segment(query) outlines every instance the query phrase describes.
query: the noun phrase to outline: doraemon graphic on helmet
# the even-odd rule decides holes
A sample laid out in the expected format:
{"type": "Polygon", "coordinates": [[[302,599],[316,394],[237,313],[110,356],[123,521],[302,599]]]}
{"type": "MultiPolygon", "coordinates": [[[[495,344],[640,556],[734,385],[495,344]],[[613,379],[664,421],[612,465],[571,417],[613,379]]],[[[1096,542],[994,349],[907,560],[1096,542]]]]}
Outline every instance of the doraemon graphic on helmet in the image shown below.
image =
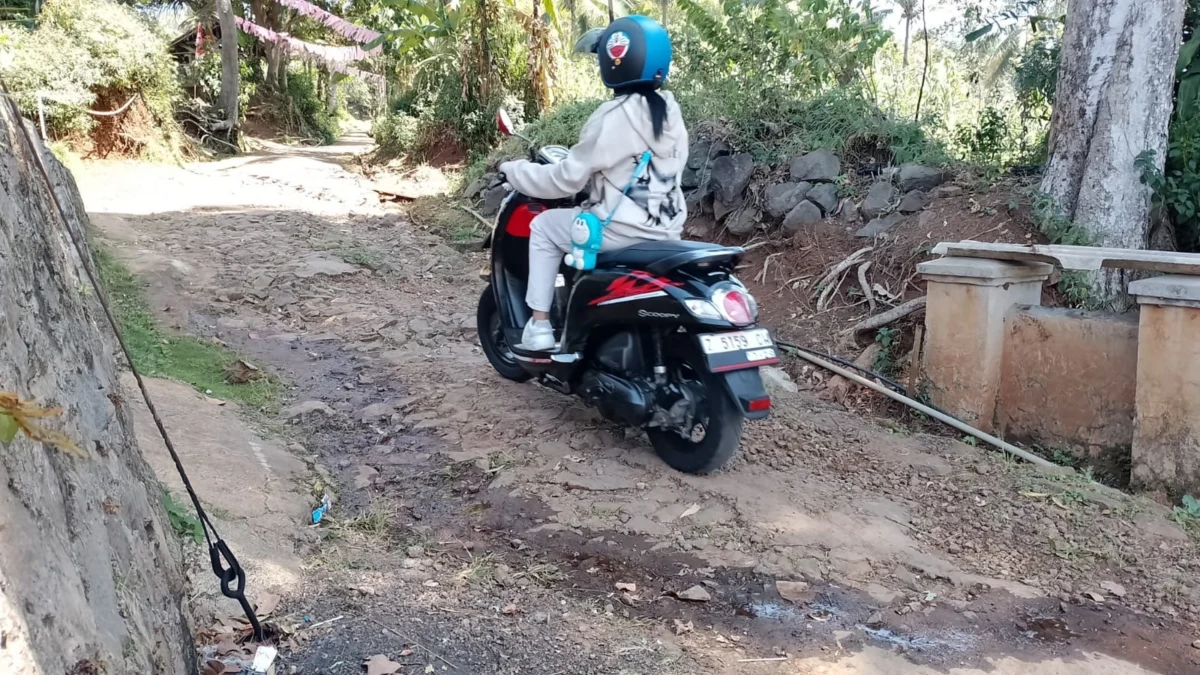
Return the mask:
{"type": "Polygon", "coordinates": [[[662,85],[668,77],[672,58],[672,44],[664,27],[652,19],[638,15],[631,15],[617,19],[597,35],[593,32],[581,39],[577,49],[597,52],[602,80],[608,88],[613,89],[642,84],[662,85]]]}

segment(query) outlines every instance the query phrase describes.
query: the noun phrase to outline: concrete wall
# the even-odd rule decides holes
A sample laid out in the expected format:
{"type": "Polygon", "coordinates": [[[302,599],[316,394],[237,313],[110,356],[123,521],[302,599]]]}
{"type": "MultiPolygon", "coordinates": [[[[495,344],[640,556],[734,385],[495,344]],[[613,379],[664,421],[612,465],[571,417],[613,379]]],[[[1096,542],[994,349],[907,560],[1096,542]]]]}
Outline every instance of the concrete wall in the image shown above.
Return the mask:
{"type": "Polygon", "coordinates": [[[1163,490],[1170,494],[1190,494],[1200,497],[1200,364],[1200,307],[1150,305],[1143,300],[1141,307],[1141,330],[1135,435],[1133,447],[1133,485],[1139,489],[1154,491],[1163,490]]]}
{"type": "Polygon", "coordinates": [[[1136,400],[1138,356],[1138,319],[1136,315],[1119,315],[1054,308],[1019,306],[1011,308],[1005,318],[1005,336],[995,417],[996,428],[1006,440],[1035,443],[1054,448],[1070,448],[1091,465],[1114,476],[1128,476],[1136,400]]]}

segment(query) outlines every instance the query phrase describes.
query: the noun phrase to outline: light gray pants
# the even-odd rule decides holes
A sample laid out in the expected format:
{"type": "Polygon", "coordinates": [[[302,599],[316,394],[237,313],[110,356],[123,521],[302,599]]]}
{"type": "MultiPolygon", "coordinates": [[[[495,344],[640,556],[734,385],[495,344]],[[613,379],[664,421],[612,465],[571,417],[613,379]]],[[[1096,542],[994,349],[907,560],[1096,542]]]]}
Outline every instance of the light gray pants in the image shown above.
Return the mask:
{"type": "MultiPolygon", "coordinates": [[[[529,244],[529,272],[526,301],[531,310],[544,312],[550,311],[554,294],[555,282],[562,260],[571,248],[571,226],[580,209],[550,209],[536,216],[531,223],[531,234],[529,244]]],[[[602,250],[612,250],[628,246],[643,240],[614,234],[606,230],[602,244],[602,250]]]]}

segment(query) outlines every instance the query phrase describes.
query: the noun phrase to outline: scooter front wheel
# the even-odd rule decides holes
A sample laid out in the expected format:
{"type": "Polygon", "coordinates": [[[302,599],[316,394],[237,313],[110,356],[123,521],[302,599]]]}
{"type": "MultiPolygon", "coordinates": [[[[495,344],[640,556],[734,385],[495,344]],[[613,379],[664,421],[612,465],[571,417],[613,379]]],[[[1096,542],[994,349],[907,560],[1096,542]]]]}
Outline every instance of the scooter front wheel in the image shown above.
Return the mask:
{"type": "Polygon", "coordinates": [[[658,456],[671,467],[679,471],[691,474],[706,474],[724,467],[735,455],[740,445],[745,414],[726,391],[717,374],[692,369],[690,364],[681,364],[691,379],[703,386],[704,394],[691,430],[652,428],[646,429],[649,439],[658,456]]]}
{"type": "Polygon", "coordinates": [[[507,342],[492,286],[490,284],[482,291],[477,310],[477,330],[482,348],[490,363],[502,377],[517,382],[525,382],[532,376],[520,366],[507,342]]]}

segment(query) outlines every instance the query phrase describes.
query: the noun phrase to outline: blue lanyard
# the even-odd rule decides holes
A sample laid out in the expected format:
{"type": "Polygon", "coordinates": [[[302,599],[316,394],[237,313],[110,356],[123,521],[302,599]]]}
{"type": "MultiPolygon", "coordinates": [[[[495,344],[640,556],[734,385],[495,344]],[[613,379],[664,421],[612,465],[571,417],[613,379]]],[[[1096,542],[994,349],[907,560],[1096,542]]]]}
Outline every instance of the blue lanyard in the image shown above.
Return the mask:
{"type": "MultiPolygon", "coordinates": [[[[622,196],[627,196],[630,189],[643,172],[647,168],[652,156],[651,150],[647,150],[641,156],[628,184],[622,191],[622,196]]],[[[601,228],[606,228],[614,217],[616,209],[614,209],[603,223],[601,228]]]]}

